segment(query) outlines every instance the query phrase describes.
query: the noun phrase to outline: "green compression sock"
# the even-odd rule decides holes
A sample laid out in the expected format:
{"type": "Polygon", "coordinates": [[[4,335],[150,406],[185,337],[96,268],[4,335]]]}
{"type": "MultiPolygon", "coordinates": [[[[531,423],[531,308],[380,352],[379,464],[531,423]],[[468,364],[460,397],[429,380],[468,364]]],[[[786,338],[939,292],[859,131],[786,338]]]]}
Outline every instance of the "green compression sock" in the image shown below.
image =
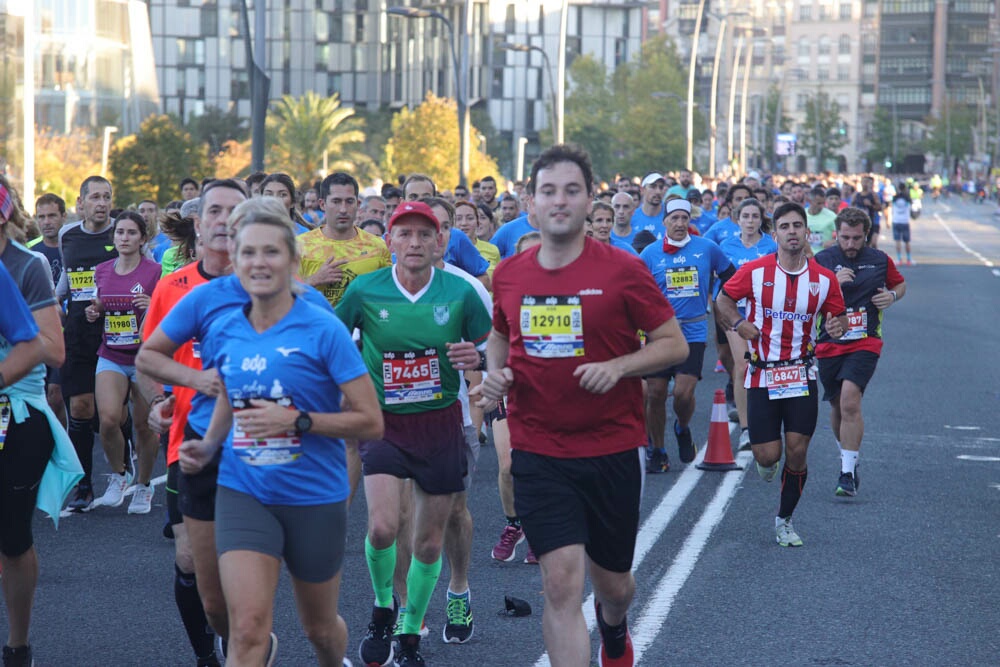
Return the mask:
{"type": "Polygon", "coordinates": [[[395,569],[397,554],[395,542],[387,548],[381,550],[374,548],[366,536],[365,543],[365,551],[366,559],[371,578],[376,600],[375,606],[389,608],[393,607],[393,574],[395,569]]]}
{"type": "Polygon", "coordinates": [[[407,579],[408,598],[407,603],[407,613],[404,623],[403,634],[418,634],[431,597],[438,581],[442,566],[442,560],[440,556],[434,563],[428,564],[423,563],[413,556],[411,562],[407,579]]]}

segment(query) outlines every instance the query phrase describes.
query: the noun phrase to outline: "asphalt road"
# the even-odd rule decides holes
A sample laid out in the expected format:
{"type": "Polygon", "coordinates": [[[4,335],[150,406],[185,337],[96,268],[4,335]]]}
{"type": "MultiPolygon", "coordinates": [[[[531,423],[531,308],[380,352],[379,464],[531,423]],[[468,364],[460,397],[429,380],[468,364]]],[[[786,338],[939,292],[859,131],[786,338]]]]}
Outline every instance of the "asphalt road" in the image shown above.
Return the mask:
{"type": "MultiPolygon", "coordinates": [[[[996,379],[1000,349],[1000,221],[993,206],[952,201],[929,204],[913,226],[914,267],[901,267],[910,291],[886,313],[886,349],[864,402],[867,429],[861,454],[862,484],[858,497],[846,501],[833,495],[840,464],[824,407],[810,453],[809,481],[794,520],[806,546],[786,550],[775,545],[772,520],[778,503],[778,483],[766,484],[752,470],[715,474],[677,463],[675,443],[669,442],[674,468],[666,475],[646,476],[642,525],[635,569],[638,587],[630,621],[640,665],[998,665],[1000,651],[1000,392],[996,379]]],[[[172,543],[160,536],[165,512],[161,485],[150,516],[126,516],[125,507],[64,518],[58,531],[39,514],[35,533],[42,566],[31,633],[37,665],[76,667],[115,665],[194,665],[173,601],[172,543]]],[[[446,566],[426,620],[432,631],[422,648],[429,665],[439,666],[517,667],[548,664],[541,638],[542,594],[538,566],[493,562],[488,554],[503,524],[495,483],[496,462],[492,447],[484,447],[470,500],[476,524],[471,579],[476,631],[468,645],[442,644],[446,566]],[[526,618],[498,617],[505,593],[528,600],[534,613],[526,618]]],[[[355,656],[373,601],[363,554],[364,498],[351,509],[341,608],[350,630],[349,656],[355,656]]],[[[313,654],[299,627],[287,577],[283,575],[276,603],[275,630],[280,640],[277,665],[314,665],[313,654]]],[[[699,390],[693,433],[702,442],[707,436],[712,393],[723,386],[723,376],[711,373],[711,351],[699,390]]]]}

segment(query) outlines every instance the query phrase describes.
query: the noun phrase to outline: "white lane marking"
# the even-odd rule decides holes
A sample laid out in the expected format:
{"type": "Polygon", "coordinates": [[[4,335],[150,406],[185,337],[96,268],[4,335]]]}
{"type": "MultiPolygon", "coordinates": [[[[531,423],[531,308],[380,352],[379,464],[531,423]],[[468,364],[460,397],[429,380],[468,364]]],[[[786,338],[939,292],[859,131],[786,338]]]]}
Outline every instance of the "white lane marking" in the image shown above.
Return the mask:
{"type": "Polygon", "coordinates": [[[956,244],[966,252],[976,258],[986,266],[991,268],[996,265],[990,260],[977,251],[971,248],[960,239],[944,221],[939,214],[935,213],[934,217],[950,236],[956,244]]]}
{"type": "MultiPolygon", "coordinates": [[[[694,489],[704,472],[695,466],[703,461],[707,448],[707,442],[701,446],[695,460],[688,464],[675,483],[642,525],[637,536],[632,568],[633,572],[640,566],[644,558],[656,543],[687,497],[694,489]]],[[[590,593],[583,602],[582,611],[587,625],[588,633],[592,633],[596,626],[596,619],[594,611],[594,594],[590,593]]],[[[534,663],[534,667],[551,667],[547,651],[534,663]]],[[[730,437],[739,425],[729,422],[730,437]]]]}
{"type": "MultiPolygon", "coordinates": [[[[150,480],[150,485],[155,488],[157,486],[164,483],[167,477],[165,474],[150,480]]],[[[76,515],[85,514],[78,512],[74,512],[64,508],[60,513],[60,519],[71,517],[76,515]]],[[[135,485],[129,486],[123,494],[126,497],[133,494],[135,489],[135,485]]],[[[90,507],[92,508],[85,513],[91,512],[101,506],[95,504],[90,507]]]]}
{"type": "Polygon", "coordinates": [[[752,455],[748,452],[740,452],[736,462],[745,469],[739,474],[727,475],[722,482],[699,520],[691,530],[671,566],[664,575],[638,619],[638,623],[631,629],[635,654],[635,664],[640,664],[644,652],[652,646],[662,628],[677,595],[694,570],[695,566],[713,531],[725,516],[726,510],[748,470],[752,455]]]}
{"type": "Polygon", "coordinates": [[[960,460],[963,460],[979,462],[1000,462],[1000,457],[990,456],[968,455],[958,455],[956,458],[960,460]]]}
{"type": "Polygon", "coordinates": [[[944,428],[948,429],[966,431],[975,431],[982,430],[982,428],[978,426],[964,425],[945,425],[944,428]]]}
{"type": "Polygon", "coordinates": [[[1000,277],[1000,269],[992,269],[992,273],[997,277],[1000,277]]]}

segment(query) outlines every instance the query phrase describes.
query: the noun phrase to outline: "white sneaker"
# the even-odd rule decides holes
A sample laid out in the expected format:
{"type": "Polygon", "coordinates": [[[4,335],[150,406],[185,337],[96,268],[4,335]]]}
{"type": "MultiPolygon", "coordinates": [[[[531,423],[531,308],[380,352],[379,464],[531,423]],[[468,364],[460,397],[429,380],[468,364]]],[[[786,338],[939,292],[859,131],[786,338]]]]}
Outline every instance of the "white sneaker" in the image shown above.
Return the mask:
{"type": "Polygon", "coordinates": [[[766,467],[762,466],[759,462],[755,462],[757,471],[761,478],[766,482],[771,482],[777,474],[780,462],[779,461],[770,466],[766,467]]]}
{"type": "Polygon", "coordinates": [[[803,541],[795,531],[791,522],[791,516],[784,519],[776,517],[775,521],[776,535],[776,540],[779,545],[785,547],[798,547],[803,546],[803,541]]]}
{"type": "Polygon", "coordinates": [[[131,502],[128,509],[128,514],[148,514],[151,510],[151,502],[154,495],[154,490],[151,484],[144,485],[140,484],[136,484],[133,488],[133,494],[131,502]]]}
{"type": "Polygon", "coordinates": [[[132,479],[131,475],[126,472],[121,474],[113,473],[109,475],[109,481],[108,486],[104,494],[95,504],[108,507],[118,507],[124,502],[124,493],[130,484],[132,479]]]}

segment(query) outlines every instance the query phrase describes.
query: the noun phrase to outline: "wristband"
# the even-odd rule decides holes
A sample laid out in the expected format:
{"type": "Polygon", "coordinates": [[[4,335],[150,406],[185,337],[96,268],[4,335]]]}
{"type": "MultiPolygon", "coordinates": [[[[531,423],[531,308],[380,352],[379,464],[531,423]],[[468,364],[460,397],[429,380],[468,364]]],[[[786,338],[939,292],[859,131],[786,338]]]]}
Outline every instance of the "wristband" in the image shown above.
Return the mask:
{"type": "Polygon", "coordinates": [[[893,298],[893,302],[894,302],[898,299],[897,294],[895,290],[889,290],[889,293],[892,294],[893,298]]]}
{"type": "Polygon", "coordinates": [[[732,324],[731,329],[734,333],[738,330],[738,326],[745,321],[746,321],[744,317],[740,317],[737,321],[732,324]]]}
{"type": "Polygon", "coordinates": [[[480,360],[480,364],[478,370],[483,371],[487,371],[487,360],[485,352],[479,352],[480,360]]]}

